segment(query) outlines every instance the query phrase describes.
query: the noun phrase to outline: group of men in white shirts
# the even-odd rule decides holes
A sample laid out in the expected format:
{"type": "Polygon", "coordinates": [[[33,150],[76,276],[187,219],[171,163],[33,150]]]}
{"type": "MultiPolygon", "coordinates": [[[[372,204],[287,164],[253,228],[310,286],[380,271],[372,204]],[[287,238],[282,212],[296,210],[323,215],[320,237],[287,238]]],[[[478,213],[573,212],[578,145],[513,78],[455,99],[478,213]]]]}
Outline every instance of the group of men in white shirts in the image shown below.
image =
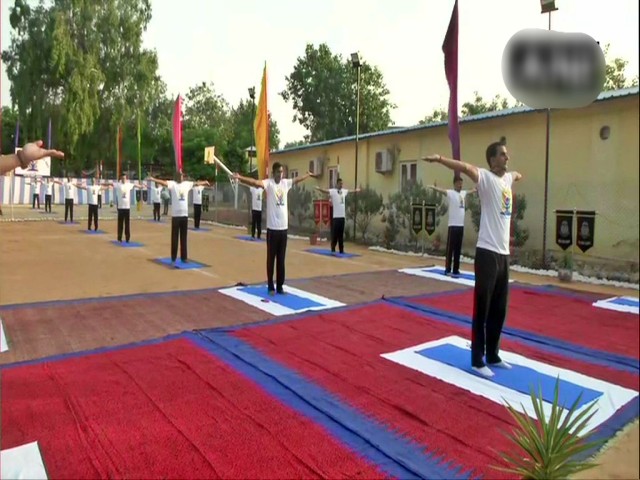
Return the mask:
{"type": "MultiPolygon", "coordinates": [[[[439,163],[456,172],[453,190],[441,191],[446,194],[449,204],[449,233],[446,271],[459,274],[459,261],[464,225],[465,198],[470,193],[478,193],[481,209],[480,226],[475,255],[474,307],[471,332],[471,367],[479,376],[490,377],[494,375],[492,368],[511,369],[510,365],[500,357],[500,338],[506,318],[509,288],[510,248],[510,230],[513,205],[512,185],[523,178],[519,172],[508,172],[509,156],[505,145],[500,142],[493,142],[487,147],[485,157],[489,168],[481,168],[458,160],[448,159],[438,155],[426,156],[423,160],[432,163],[439,163]],[[462,182],[458,174],[465,174],[476,184],[476,188],[468,192],[462,190],[462,182]]],[[[294,179],[283,179],[283,166],[277,162],[272,165],[272,178],[258,180],[235,174],[234,178],[240,182],[256,189],[263,189],[266,197],[267,211],[267,275],[268,291],[269,295],[284,294],[286,248],[287,244],[288,217],[287,196],[292,186],[314,175],[310,173],[294,179]],[[274,262],[277,277],[274,282],[274,262]]],[[[332,238],[332,251],[338,245],[343,252],[341,237],[344,230],[344,208],[347,192],[339,181],[336,189],[319,189],[330,195],[333,207],[332,238]]]]}

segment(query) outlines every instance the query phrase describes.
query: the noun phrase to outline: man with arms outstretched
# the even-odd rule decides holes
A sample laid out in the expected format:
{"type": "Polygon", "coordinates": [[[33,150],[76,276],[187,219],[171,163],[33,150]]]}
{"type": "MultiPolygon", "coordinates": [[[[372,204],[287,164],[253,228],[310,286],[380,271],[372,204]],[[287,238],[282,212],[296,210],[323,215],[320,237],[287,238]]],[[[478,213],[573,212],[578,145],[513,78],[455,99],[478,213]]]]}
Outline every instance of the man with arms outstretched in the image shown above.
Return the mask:
{"type": "Polygon", "coordinates": [[[448,232],[445,265],[445,275],[452,275],[456,278],[460,273],[460,261],[464,231],[464,225],[466,206],[466,196],[476,192],[476,188],[469,191],[462,190],[463,181],[461,177],[457,176],[454,179],[454,189],[444,189],[440,188],[435,185],[426,187],[436,191],[441,194],[446,195],[448,204],[448,232]]]}
{"type": "Polygon", "coordinates": [[[431,155],[423,159],[428,162],[441,164],[450,169],[467,175],[476,185],[481,207],[481,219],[474,264],[475,278],[471,349],[472,355],[472,368],[482,376],[489,377],[494,375],[489,367],[512,368],[499,357],[499,342],[506,316],[508,299],[510,225],[512,210],[512,183],[522,179],[522,174],[507,171],[509,159],[506,146],[499,142],[494,142],[487,147],[486,158],[489,169],[482,168],[460,161],[445,158],[439,155],[431,155]]]}
{"type": "Polygon", "coordinates": [[[331,234],[331,251],[334,255],[337,244],[340,254],[344,254],[344,233],[346,217],[346,197],[349,192],[357,193],[361,190],[358,188],[351,190],[344,189],[342,179],[338,177],[336,184],[336,188],[324,189],[316,186],[316,190],[329,195],[332,207],[331,234]]]}
{"type": "Polygon", "coordinates": [[[272,167],[272,179],[257,180],[234,173],[235,179],[246,185],[264,189],[266,198],[267,214],[267,270],[268,290],[270,295],[277,293],[284,294],[283,286],[285,281],[285,260],[288,230],[288,210],[287,199],[289,190],[295,185],[314,175],[310,173],[293,179],[282,178],[283,172],[283,166],[276,161],[272,167]],[[273,280],[274,268],[274,261],[276,265],[276,282],[275,289],[273,280]]]}

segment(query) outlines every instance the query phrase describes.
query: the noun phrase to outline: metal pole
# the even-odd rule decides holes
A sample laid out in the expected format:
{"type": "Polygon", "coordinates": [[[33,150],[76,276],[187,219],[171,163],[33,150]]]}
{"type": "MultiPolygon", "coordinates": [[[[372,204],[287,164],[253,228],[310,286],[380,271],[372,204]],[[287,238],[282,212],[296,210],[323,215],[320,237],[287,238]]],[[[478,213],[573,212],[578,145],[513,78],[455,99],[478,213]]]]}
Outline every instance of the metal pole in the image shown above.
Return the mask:
{"type": "MultiPolygon", "coordinates": [[[[356,110],[356,125],[355,148],[355,175],[354,188],[358,189],[358,167],[359,133],[360,104],[360,79],[361,67],[358,63],[357,70],[357,87],[356,110]]],[[[356,240],[357,230],[357,223],[358,201],[358,195],[354,195],[354,241],[356,240]]]]}
{"type": "MultiPolygon", "coordinates": [[[[544,267],[548,266],[547,249],[547,223],[548,201],[549,164],[550,150],[550,108],[546,108],[546,140],[545,163],[544,190],[543,224],[542,262],[544,267]]],[[[551,31],[551,11],[548,14],[548,30],[551,31]]]]}

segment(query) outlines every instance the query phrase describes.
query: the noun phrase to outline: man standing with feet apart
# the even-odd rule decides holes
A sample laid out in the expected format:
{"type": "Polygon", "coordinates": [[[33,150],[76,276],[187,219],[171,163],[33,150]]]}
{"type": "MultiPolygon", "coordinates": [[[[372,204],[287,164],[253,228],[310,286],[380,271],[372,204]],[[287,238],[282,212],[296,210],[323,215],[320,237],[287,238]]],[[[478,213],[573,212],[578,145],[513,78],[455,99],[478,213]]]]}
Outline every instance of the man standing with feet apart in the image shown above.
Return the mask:
{"type": "Polygon", "coordinates": [[[522,179],[522,175],[516,172],[507,172],[509,159],[505,144],[494,142],[487,147],[486,158],[489,169],[482,168],[457,160],[448,159],[438,155],[427,156],[423,160],[433,163],[439,163],[452,170],[465,174],[476,184],[481,208],[481,218],[474,265],[475,276],[474,299],[474,309],[472,323],[471,357],[473,370],[486,378],[495,375],[489,367],[504,368],[512,368],[499,357],[499,343],[507,312],[509,280],[509,256],[510,224],[512,212],[512,184],[522,179]]]}
{"type": "Polygon", "coordinates": [[[186,181],[182,172],[174,174],[177,181],[167,181],[151,177],[148,179],[167,188],[171,196],[171,209],[172,213],[171,234],[171,265],[175,267],[178,249],[178,241],[180,244],[180,255],[182,263],[188,263],[187,235],[188,233],[188,195],[190,190],[195,186],[204,186],[210,183],[206,181],[197,181],[199,182],[186,181]]]}
{"type": "Polygon", "coordinates": [[[267,217],[267,270],[268,290],[270,295],[275,295],[276,291],[280,294],[284,293],[283,287],[285,280],[285,260],[288,230],[288,210],[287,199],[289,190],[295,185],[313,176],[310,172],[303,176],[292,179],[282,178],[283,172],[283,167],[278,161],[272,165],[272,179],[257,180],[234,174],[235,179],[246,185],[264,189],[266,197],[267,217]],[[275,289],[273,280],[274,268],[274,261],[276,265],[276,282],[275,289]]]}
{"type": "MultiPolygon", "coordinates": [[[[332,207],[333,215],[331,222],[331,253],[335,254],[336,245],[338,246],[340,254],[344,254],[344,235],[346,212],[346,197],[350,190],[344,189],[342,179],[338,177],[336,184],[336,188],[324,189],[316,186],[316,190],[329,195],[332,207]]],[[[361,192],[358,187],[351,192],[356,193],[361,192]]]]}

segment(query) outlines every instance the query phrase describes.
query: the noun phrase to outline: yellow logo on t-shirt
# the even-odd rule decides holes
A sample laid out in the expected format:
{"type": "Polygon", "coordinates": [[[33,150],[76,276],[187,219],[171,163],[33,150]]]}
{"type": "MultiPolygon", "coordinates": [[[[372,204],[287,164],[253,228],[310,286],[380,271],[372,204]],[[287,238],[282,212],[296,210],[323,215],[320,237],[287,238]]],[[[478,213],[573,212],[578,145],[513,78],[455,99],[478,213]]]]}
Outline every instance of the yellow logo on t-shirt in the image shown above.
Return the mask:
{"type": "Polygon", "coordinates": [[[275,190],[276,204],[278,206],[284,206],[284,192],[281,188],[277,187],[275,190]]]}
{"type": "Polygon", "coordinates": [[[510,187],[503,187],[502,193],[502,197],[501,208],[500,214],[506,216],[510,217],[512,212],[512,191],[510,187]]]}

